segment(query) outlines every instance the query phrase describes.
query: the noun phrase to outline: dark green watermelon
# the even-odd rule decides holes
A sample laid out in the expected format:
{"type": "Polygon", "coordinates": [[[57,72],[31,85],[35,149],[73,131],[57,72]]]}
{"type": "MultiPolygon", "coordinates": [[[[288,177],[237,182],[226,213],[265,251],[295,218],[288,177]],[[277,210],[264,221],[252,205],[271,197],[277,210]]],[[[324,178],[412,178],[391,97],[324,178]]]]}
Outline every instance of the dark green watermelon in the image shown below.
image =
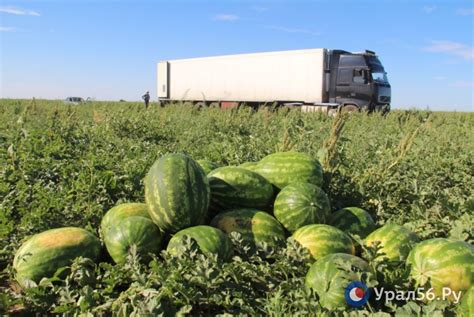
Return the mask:
{"type": "Polygon", "coordinates": [[[258,162],[247,162],[240,164],[238,167],[250,170],[251,171],[255,171],[258,165],[258,162]]]}
{"type": "Polygon", "coordinates": [[[229,260],[233,253],[233,247],[230,239],[222,230],[209,226],[202,225],[184,229],[176,233],[170,240],[167,247],[167,250],[170,254],[175,256],[181,254],[184,250],[184,245],[186,237],[189,237],[196,242],[198,249],[203,253],[217,254],[218,257],[223,260],[229,260]]]}
{"type": "Polygon", "coordinates": [[[201,167],[207,176],[211,171],[220,167],[221,167],[221,165],[217,163],[208,160],[203,159],[195,161],[201,166],[201,167]]]}
{"type": "MultiPolygon", "coordinates": [[[[474,286],[474,247],[466,242],[442,238],[435,238],[423,241],[414,246],[408,256],[406,263],[410,269],[410,277],[415,280],[416,286],[427,290],[432,288],[434,293],[437,297],[441,297],[443,293],[443,288],[448,288],[453,292],[467,292],[470,288],[474,286]]],[[[452,301],[456,298],[451,294],[448,300],[452,301]]]]}
{"type": "Polygon", "coordinates": [[[219,214],[211,221],[211,225],[229,234],[233,232],[237,232],[241,234],[244,241],[254,250],[264,243],[270,246],[275,246],[284,241],[285,241],[285,231],[281,224],[273,217],[266,212],[253,209],[237,209],[235,210],[230,210],[219,214]]]}
{"type": "Polygon", "coordinates": [[[314,259],[317,260],[327,255],[335,253],[345,253],[355,255],[355,247],[350,237],[342,231],[334,227],[323,224],[314,224],[310,225],[307,225],[298,229],[291,237],[308,250],[314,259]]]}
{"type": "Polygon", "coordinates": [[[318,295],[321,306],[329,310],[334,310],[340,308],[346,308],[347,304],[345,298],[345,291],[348,285],[354,281],[360,281],[357,272],[372,273],[370,269],[368,263],[356,256],[343,253],[335,253],[323,257],[316,262],[312,264],[306,276],[305,284],[308,289],[311,289],[318,295]]]}
{"type": "Polygon", "coordinates": [[[463,294],[461,301],[457,308],[456,312],[458,317],[470,317],[474,316],[474,286],[471,286],[468,291],[463,294]]]}
{"type": "Polygon", "coordinates": [[[373,245],[376,241],[380,242],[380,247],[378,259],[386,259],[391,262],[395,262],[404,261],[412,248],[419,240],[415,233],[411,232],[408,228],[395,224],[387,224],[369,234],[364,240],[364,244],[368,246],[373,245]]]}
{"type": "Polygon", "coordinates": [[[314,184],[303,182],[297,182],[284,187],[277,196],[274,205],[274,214],[276,218],[288,231],[293,232],[302,227],[309,224],[326,223],[330,213],[330,203],[328,198],[324,191],[314,184]]]}
{"type": "Polygon", "coordinates": [[[341,209],[331,215],[329,220],[329,224],[340,229],[346,233],[355,234],[359,235],[362,238],[366,238],[365,237],[376,229],[376,225],[372,218],[368,212],[360,208],[356,207],[348,207],[341,209]]]}
{"type": "Polygon", "coordinates": [[[150,218],[147,205],[142,203],[124,203],[113,207],[106,213],[102,219],[101,224],[101,229],[103,236],[105,232],[116,224],[119,223],[127,217],[138,216],[150,218]]]}
{"type": "Polygon", "coordinates": [[[273,198],[273,187],[266,179],[256,173],[242,168],[229,166],[219,168],[211,172],[208,176],[211,192],[211,205],[214,210],[223,210],[242,207],[247,207],[259,209],[269,207],[273,198]]]}
{"type": "Polygon", "coordinates": [[[282,189],[290,183],[299,182],[307,182],[321,187],[323,183],[323,170],[320,162],[309,155],[305,153],[295,152],[279,152],[267,156],[257,163],[256,167],[252,167],[253,170],[264,177],[277,188],[282,189]]]}
{"type": "Polygon", "coordinates": [[[94,261],[98,259],[101,249],[100,240],[93,234],[85,229],[73,227],[65,227],[63,228],[51,229],[35,235],[28,239],[16,252],[13,263],[13,267],[16,273],[16,279],[22,287],[29,287],[33,285],[31,282],[37,283],[43,278],[50,278],[59,268],[70,265],[75,258],[80,257],[89,258],[94,261]]]}
{"type": "Polygon", "coordinates": [[[145,188],[145,197],[151,219],[164,231],[172,233],[191,226],[202,224],[206,218],[207,214],[210,196],[209,184],[206,176],[202,168],[193,159],[186,155],[182,154],[170,154],[162,157],[153,164],[146,177],[144,182],[145,188]]]}
{"type": "Polygon", "coordinates": [[[133,216],[131,217],[126,217],[104,232],[104,242],[111,257],[116,263],[124,263],[126,260],[132,246],[136,246],[136,251],[143,261],[151,260],[149,254],[158,254],[161,249],[162,238],[162,234],[158,227],[152,222],[150,218],[138,216],[133,216]]]}

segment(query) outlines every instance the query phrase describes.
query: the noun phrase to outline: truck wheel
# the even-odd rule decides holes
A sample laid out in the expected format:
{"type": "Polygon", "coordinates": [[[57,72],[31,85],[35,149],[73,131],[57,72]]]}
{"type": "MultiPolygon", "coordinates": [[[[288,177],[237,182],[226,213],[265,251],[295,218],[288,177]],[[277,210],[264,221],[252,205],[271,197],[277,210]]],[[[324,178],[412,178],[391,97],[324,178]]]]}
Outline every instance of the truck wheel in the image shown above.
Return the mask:
{"type": "Polygon", "coordinates": [[[200,110],[206,107],[206,102],[198,102],[194,104],[194,107],[199,110],[200,110]]]}
{"type": "Polygon", "coordinates": [[[348,113],[357,112],[359,111],[359,109],[356,105],[348,104],[349,105],[345,105],[342,109],[343,114],[344,113],[348,113]]]}
{"type": "Polygon", "coordinates": [[[327,115],[330,117],[335,117],[337,115],[338,109],[339,108],[329,107],[328,107],[327,111],[327,115]]]}

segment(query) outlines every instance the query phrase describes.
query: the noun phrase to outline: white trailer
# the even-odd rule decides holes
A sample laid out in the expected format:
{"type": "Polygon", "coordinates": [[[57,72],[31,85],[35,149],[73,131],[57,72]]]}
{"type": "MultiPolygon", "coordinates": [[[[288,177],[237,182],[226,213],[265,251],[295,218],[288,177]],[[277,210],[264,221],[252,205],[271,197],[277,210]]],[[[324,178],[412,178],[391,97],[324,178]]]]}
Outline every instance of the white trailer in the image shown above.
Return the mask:
{"type": "MultiPolygon", "coordinates": [[[[315,106],[323,106],[354,105],[358,108],[364,106],[353,99],[358,98],[344,98],[336,99],[336,87],[339,82],[336,80],[339,68],[344,68],[343,63],[345,57],[354,57],[361,59],[357,62],[351,61],[350,69],[351,81],[353,71],[357,70],[366,77],[366,85],[371,84],[369,73],[362,72],[363,68],[370,69],[370,65],[378,63],[378,72],[382,66],[373,52],[353,53],[337,50],[332,51],[324,48],[310,49],[208,57],[161,61],[157,64],[157,92],[159,100],[163,102],[172,101],[187,101],[203,103],[219,102],[223,105],[245,103],[255,105],[270,103],[301,105],[307,110],[312,111],[316,110],[315,106]]],[[[349,92],[360,92],[360,87],[352,87],[349,92]]],[[[347,83],[341,82],[341,86],[351,86],[347,83]]],[[[373,94],[374,89],[364,94],[373,94]]],[[[347,96],[347,87],[344,89],[347,96]]]]}

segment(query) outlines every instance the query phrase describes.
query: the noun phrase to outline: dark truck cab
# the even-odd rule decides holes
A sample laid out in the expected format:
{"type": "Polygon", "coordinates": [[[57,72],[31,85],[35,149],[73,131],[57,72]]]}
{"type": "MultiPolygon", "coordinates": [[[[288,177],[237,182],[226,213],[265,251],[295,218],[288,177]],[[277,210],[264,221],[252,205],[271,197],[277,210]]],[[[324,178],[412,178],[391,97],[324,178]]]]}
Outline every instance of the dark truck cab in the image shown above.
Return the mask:
{"type": "Polygon", "coordinates": [[[385,112],[390,110],[391,94],[391,88],[384,68],[374,51],[366,51],[362,53],[353,53],[341,50],[331,50],[327,56],[326,82],[329,84],[326,90],[328,102],[346,107],[350,110],[356,110],[356,108],[362,110],[370,111],[380,110],[385,112]]]}

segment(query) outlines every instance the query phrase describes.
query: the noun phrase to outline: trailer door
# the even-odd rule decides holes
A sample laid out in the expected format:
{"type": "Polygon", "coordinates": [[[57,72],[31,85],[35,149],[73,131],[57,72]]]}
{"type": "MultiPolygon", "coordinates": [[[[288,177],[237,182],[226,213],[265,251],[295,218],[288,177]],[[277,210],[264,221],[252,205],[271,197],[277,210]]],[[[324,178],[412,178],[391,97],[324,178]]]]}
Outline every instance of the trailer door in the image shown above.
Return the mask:
{"type": "Polygon", "coordinates": [[[158,98],[168,99],[169,97],[169,66],[169,62],[163,61],[165,62],[160,62],[158,63],[157,72],[157,92],[158,98]]]}

